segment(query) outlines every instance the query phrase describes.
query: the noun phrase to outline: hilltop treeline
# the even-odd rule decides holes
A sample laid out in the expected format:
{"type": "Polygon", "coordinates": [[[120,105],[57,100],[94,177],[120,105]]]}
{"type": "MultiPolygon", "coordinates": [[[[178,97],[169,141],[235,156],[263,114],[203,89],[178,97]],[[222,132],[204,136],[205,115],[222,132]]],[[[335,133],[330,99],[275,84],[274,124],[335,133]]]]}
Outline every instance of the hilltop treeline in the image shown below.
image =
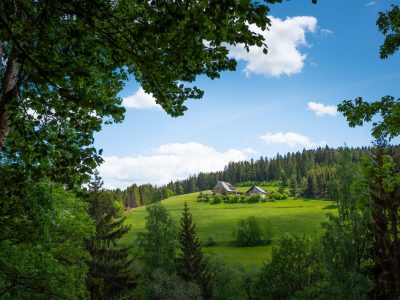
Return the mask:
{"type": "Polygon", "coordinates": [[[146,184],[142,185],[133,184],[124,190],[118,189],[112,190],[108,190],[109,196],[112,200],[122,202],[125,208],[133,208],[157,202],[167,198],[171,196],[175,195],[175,192],[166,186],[158,187],[150,184],[146,184]]]}
{"type": "MultiPolygon", "coordinates": [[[[336,167],[340,159],[340,153],[344,148],[331,148],[327,146],[323,148],[320,147],[316,149],[300,151],[283,155],[277,154],[274,158],[269,158],[261,156],[258,160],[254,160],[235,162],[230,162],[222,171],[203,173],[191,176],[186,179],[168,183],[167,185],[159,187],[148,184],[144,185],[138,185],[134,184],[124,190],[117,189],[110,192],[115,200],[123,201],[125,208],[130,208],[144,205],[162,200],[174,195],[184,194],[211,189],[220,180],[229,182],[233,184],[245,183],[245,185],[258,184],[262,185],[266,182],[279,181],[280,185],[289,189],[292,195],[298,195],[307,198],[318,198],[323,199],[334,198],[336,191],[335,179],[336,175],[336,167]]],[[[362,156],[369,155],[373,149],[372,147],[350,148],[353,163],[356,164],[362,156]]],[[[394,152],[400,152],[400,147],[394,147],[394,152]]]]}

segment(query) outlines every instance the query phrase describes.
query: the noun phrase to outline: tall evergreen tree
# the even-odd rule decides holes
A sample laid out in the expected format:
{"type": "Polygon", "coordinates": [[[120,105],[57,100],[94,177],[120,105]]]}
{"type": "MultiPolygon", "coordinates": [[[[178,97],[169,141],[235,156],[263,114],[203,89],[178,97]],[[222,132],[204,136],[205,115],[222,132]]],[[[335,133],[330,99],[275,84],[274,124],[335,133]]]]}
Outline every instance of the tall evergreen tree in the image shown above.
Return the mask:
{"type": "Polygon", "coordinates": [[[134,277],[129,256],[129,248],[115,248],[117,240],[121,238],[128,231],[130,227],[123,224],[125,217],[120,217],[119,209],[102,189],[103,182],[95,170],[94,179],[89,185],[89,195],[88,199],[89,205],[89,213],[94,220],[96,229],[95,234],[87,244],[87,248],[92,256],[92,260],[88,276],[88,288],[91,299],[118,299],[123,296],[127,296],[133,291],[134,285],[134,277]]]}
{"type": "Polygon", "coordinates": [[[371,297],[374,299],[400,299],[400,229],[400,164],[399,157],[394,156],[391,150],[383,139],[377,139],[377,149],[372,157],[365,157],[362,162],[362,166],[363,176],[360,188],[363,193],[360,203],[364,209],[369,215],[370,219],[367,226],[371,236],[372,248],[370,251],[370,257],[373,261],[373,265],[369,267],[368,273],[373,281],[374,287],[371,297]]]}
{"type": "Polygon", "coordinates": [[[290,179],[290,191],[291,195],[295,197],[297,194],[297,183],[296,176],[297,175],[293,174],[290,179]]]}
{"type": "Polygon", "coordinates": [[[180,252],[180,254],[177,259],[177,267],[180,277],[189,282],[196,282],[202,290],[203,299],[211,299],[212,295],[212,292],[210,280],[210,275],[206,269],[206,265],[203,254],[201,244],[197,236],[197,228],[195,223],[193,223],[192,215],[186,202],[185,202],[180,223],[180,228],[178,237],[180,252]]]}
{"type": "Polygon", "coordinates": [[[317,188],[318,190],[317,184],[317,180],[315,175],[309,175],[307,179],[307,188],[305,192],[305,197],[309,198],[313,198],[316,196],[317,188]]]}

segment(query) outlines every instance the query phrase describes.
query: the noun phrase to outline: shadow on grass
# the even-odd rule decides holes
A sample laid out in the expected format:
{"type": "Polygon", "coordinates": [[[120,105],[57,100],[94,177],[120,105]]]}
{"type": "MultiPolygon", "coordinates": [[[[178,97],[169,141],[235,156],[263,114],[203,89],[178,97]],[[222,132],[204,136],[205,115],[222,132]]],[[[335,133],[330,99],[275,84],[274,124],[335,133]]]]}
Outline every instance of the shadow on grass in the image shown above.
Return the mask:
{"type": "Polygon", "coordinates": [[[337,209],[337,205],[336,204],[332,204],[330,205],[329,205],[323,208],[324,209],[337,209]]]}
{"type": "Polygon", "coordinates": [[[266,246],[272,244],[272,240],[265,241],[265,240],[261,242],[253,245],[242,245],[235,241],[229,241],[215,242],[214,244],[210,245],[205,244],[205,245],[202,246],[208,248],[217,247],[233,247],[248,248],[262,246],[266,246]]]}

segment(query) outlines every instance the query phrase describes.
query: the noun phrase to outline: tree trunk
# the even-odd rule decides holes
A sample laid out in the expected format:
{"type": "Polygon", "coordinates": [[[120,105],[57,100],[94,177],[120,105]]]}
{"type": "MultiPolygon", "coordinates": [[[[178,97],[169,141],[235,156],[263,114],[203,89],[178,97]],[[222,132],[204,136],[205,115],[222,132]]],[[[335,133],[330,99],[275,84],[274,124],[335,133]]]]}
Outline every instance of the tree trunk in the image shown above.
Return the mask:
{"type": "Polygon", "coordinates": [[[1,94],[0,103],[0,153],[3,146],[6,138],[9,132],[9,127],[10,117],[12,112],[8,108],[11,103],[16,100],[18,93],[18,83],[20,75],[21,70],[21,66],[15,58],[10,57],[7,62],[7,66],[5,74],[2,80],[1,94]]]}

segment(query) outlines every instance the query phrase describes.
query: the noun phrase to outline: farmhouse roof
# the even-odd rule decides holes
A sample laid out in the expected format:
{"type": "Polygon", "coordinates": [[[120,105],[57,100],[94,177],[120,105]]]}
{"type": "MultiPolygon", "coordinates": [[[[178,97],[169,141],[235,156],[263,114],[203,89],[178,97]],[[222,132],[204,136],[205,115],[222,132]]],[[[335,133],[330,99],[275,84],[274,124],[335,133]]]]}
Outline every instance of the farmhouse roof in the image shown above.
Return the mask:
{"type": "Polygon", "coordinates": [[[216,186],[213,188],[220,188],[226,190],[228,192],[232,192],[236,191],[234,186],[227,182],[222,181],[218,181],[216,186]]]}
{"type": "Polygon", "coordinates": [[[259,187],[254,185],[255,186],[253,186],[246,192],[249,192],[254,189],[255,189],[262,193],[266,194],[267,192],[263,190],[263,189],[259,187]]]}

